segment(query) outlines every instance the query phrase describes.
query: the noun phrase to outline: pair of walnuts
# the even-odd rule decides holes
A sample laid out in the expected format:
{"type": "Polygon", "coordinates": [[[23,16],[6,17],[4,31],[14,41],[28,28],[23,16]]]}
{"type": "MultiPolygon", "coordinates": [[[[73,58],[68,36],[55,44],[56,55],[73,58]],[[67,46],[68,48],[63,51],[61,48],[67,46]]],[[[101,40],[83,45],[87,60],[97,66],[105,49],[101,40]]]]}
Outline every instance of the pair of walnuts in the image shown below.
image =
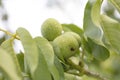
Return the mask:
{"type": "Polygon", "coordinates": [[[44,21],[41,27],[41,32],[43,36],[44,37],[49,41],[51,42],[55,53],[58,58],[62,60],[69,58],[77,53],[78,50],[79,52],[79,48],[81,44],[81,40],[79,35],[77,33],[70,31],[72,32],[65,32],[63,33],[62,25],[55,19],[51,18],[48,18],[48,19],[44,21]]]}

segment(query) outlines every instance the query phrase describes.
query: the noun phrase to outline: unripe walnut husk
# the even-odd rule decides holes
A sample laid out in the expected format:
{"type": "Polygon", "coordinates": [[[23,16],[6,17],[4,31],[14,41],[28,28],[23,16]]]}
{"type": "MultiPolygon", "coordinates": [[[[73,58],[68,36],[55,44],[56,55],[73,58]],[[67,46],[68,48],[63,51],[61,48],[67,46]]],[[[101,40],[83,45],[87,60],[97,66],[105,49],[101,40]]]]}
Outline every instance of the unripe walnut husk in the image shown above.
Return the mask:
{"type": "Polygon", "coordinates": [[[47,18],[49,19],[45,20],[41,27],[41,32],[44,38],[45,37],[47,40],[52,41],[58,36],[62,34],[62,27],[60,23],[55,19],[51,18],[47,18]]]}
{"type": "Polygon", "coordinates": [[[81,45],[81,40],[80,36],[76,33],[71,31],[67,31],[69,32],[65,32],[65,34],[73,36],[78,42],[80,47],[81,45]]]}
{"type": "Polygon", "coordinates": [[[57,37],[53,42],[53,46],[55,53],[58,57],[59,59],[64,60],[62,59],[67,59],[76,54],[76,53],[79,49],[79,44],[76,38],[73,36],[67,33],[66,33],[62,34],[62,35],[57,37]]]}

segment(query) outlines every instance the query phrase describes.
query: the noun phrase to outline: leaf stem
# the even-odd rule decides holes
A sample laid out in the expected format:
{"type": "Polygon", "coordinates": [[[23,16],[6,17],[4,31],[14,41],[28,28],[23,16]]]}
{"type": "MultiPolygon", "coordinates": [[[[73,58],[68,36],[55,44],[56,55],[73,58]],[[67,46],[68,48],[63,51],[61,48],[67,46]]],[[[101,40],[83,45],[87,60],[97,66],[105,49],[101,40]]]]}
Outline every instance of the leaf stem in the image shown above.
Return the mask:
{"type": "Polygon", "coordinates": [[[15,34],[13,34],[5,30],[0,28],[0,32],[1,31],[10,36],[11,36],[16,39],[20,40],[20,38],[15,34]]]}
{"type": "Polygon", "coordinates": [[[79,66],[84,67],[84,49],[82,47],[80,51],[81,53],[80,57],[81,61],[79,61],[79,66]]]}
{"type": "Polygon", "coordinates": [[[65,72],[73,75],[81,76],[79,73],[73,72],[65,72]]]}

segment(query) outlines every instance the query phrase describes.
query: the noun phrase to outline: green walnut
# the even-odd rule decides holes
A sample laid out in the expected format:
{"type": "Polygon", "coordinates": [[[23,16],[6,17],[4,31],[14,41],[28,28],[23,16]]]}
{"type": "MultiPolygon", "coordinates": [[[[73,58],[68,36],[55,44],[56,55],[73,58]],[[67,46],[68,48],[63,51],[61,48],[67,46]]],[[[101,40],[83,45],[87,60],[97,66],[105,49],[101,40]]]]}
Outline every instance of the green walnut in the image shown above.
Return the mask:
{"type": "Polygon", "coordinates": [[[54,39],[53,43],[53,47],[56,55],[57,55],[58,58],[62,60],[67,59],[76,54],[76,53],[79,49],[79,44],[76,38],[73,36],[67,33],[62,34],[61,36],[59,36],[55,39],[54,39]]]}
{"type": "Polygon", "coordinates": [[[52,41],[58,36],[62,34],[62,27],[60,23],[55,19],[51,18],[47,18],[49,19],[45,20],[41,27],[41,32],[44,38],[45,37],[47,40],[52,41]]]}
{"type": "Polygon", "coordinates": [[[65,34],[72,35],[78,42],[80,47],[81,45],[81,39],[79,35],[77,33],[69,31],[70,32],[65,32],[65,34]]]}

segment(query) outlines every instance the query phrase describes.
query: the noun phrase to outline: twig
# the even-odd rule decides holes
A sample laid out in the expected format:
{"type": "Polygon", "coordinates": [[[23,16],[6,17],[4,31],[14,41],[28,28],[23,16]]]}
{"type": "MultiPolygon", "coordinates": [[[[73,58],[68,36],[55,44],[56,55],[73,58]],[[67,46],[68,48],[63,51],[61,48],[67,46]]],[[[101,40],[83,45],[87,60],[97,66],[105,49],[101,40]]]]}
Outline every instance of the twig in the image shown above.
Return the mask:
{"type": "MultiPolygon", "coordinates": [[[[107,78],[105,78],[99,74],[97,73],[91,72],[87,70],[86,70],[82,67],[73,63],[69,58],[67,61],[67,62],[71,67],[79,71],[79,74],[76,74],[78,77],[78,75],[81,76],[85,74],[85,75],[96,78],[100,80],[107,80],[107,78]]],[[[75,75],[75,74],[74,74],[74,75],[75,75]]]]}
{"type": "Polygon", "coordinates": [[[13,34],[5,30],[0,28],[0,32],[1,31],[12,37],[14,37],[16,39],[20,40],[20,38],[15,34],[13,34]]]}
{"type": "Polygon", "coordinates": [[[83,62],[84,56],[84,49],[82,47],[81,54],[82,52],[81,58],[83,62]]]}
{"type": "Polygon", "coordinates": [[[90,76],[96,78],[100,80],[107,80],[107,78],[105,78],[98,73],[96,73],[85,70],[84,73],[85,74],[88,76],[90,76]]]}

